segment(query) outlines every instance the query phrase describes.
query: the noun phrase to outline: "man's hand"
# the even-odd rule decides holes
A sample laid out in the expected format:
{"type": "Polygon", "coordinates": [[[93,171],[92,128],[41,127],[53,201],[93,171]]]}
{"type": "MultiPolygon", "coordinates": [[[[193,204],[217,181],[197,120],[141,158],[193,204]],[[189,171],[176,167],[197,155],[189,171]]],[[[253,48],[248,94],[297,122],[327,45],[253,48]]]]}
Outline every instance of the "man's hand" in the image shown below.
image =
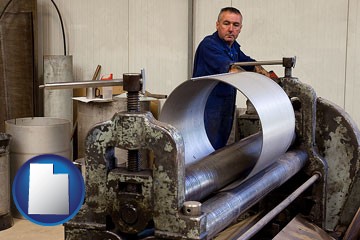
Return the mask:
{"type": "Polygon", "coordinates": [[[264,69],[261,65],[257,65],[259,66],[255,66],[255,72],[256,72],[260,74],[264,75],[275,81],[275,82],[279,84],[279,79],[277,75],[273,71],[269,71],[269,72],[264,69]]]}
{"type": "Polygon", "coordinates": [[[232,73],[245,72],[245,71],[242,67],[234,65],[231,65],[230,68],[229,73],[232,73]]]}
{"type": "Polygon", "coordinates": [[[254,72],[261,74],[270,78],[271,77],[269,72],[264,69],[261,65],[258,65],[254,67],[254,72]]]}
{"type": "MultiPolygon", "coordinates": [[[[254,72],[261,74],[267,77],[272,79],[273,80],[278,83],[279,79],[277,75],[272,71],[269,72],[266,70],[260,65],[256,65],[255,67],[254,65],[254,72]]],[[[230,73],[245,72],[245,71],[242,67],[235,65],[231,65],[229,72],[230,73]]]]}

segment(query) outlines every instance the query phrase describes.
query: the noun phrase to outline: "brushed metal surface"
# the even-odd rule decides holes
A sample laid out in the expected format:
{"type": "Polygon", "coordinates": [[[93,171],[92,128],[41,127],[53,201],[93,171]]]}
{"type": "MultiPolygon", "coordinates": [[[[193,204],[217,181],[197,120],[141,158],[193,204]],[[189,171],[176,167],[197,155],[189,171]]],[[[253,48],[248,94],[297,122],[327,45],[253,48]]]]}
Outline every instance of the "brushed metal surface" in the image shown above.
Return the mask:
{"type": "Polygon", "coordinates": [[[276,159],[272,165],[253,176],[238,186],[231,189],[225,190],[220,192],[202,204],[203,208],[202,209],[207,215],[207,229],[209,237],[213,236],[227,226],[248,209],[273,190],[280,186],[297,173],[305,164],[308,159],[306,151],[296,150],[287,152],[276,159]]]}
{"type": "Polygon", "coordinates": [[[259,74],[250,72],[242,72],[240,73],[235,73],[215,75],[191,79],[178,86],[169,96],[164,105],[159,119],[177,128],[181,133],[184,140],[185,148],[185,163],[188,165],[196,162],[213,152],[214,150],[207,136],[204,125],[204,111],[206,102],[209,95],[212,90],[218,82],[225,82],[239,90],[254,106],[260,118],[262,129],[262,145],[260,154],[253,168],[249,173],[247,177],[251,176],[273,163],[276,158],[285,153],[294,138],[295,130],[295,121],[294,112],[290,100],[282,88],[271,79],[259,74]]]}
{"type": "MultiPolygon", "coordinates": [[[[47,117],[59,118],[68,119],[72,124],[73,120],[73,91],[70,89],[65,89],[60,91],[56,90],[51,90],[45,89],[44,94],[44,116],[47,117]]],[[[69,82],[73,82],[73,59],[71,55],[63,56],[65,55],[45,55],[44,58],[44,83],[55,83],[59,82],[63,79],[69,82]]]]}
{"type": "Polygon", "coordinates": [[[208,156],[197,162],[186,167],[185,192],[186,200],[201,200],[210,194],[222,188],[233,181],[243,179],[254,166],[260,154],[262,143],[262,138],[261,133],[257,133],[216,151],[212,153],[208,156]]]}

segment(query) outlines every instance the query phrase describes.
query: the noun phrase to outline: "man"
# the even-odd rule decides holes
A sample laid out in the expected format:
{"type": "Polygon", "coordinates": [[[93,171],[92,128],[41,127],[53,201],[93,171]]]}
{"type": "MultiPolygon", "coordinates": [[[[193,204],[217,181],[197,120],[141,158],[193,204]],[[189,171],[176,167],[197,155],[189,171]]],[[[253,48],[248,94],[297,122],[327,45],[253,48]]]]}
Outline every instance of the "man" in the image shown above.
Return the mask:
{"type": "MultiPolygon", "coordinates": [[[[226,7],[220,10],[216,24],[217,31],[211,35],[205,37],[196,50],[194,62],[193,77],[197,77],[223,73],[240,71],[235,67],[229,67],[235,62],[256,61],[242,52],[239,45],[236,40],[242,28],[242,16],[239,10],[233,7],[226,7]]],[[[209,96],[205,107],[204,120],[206,132],[213,147],[217,149],[225,146],[231,131],[235,107],[236,95],[236,89],[231,86],[224,83],[218,83],[209,96]]],[[[250,71],[254,71],[269,76],[268,72],[260,66],[245,66],[243,70],[250,71]]]]}

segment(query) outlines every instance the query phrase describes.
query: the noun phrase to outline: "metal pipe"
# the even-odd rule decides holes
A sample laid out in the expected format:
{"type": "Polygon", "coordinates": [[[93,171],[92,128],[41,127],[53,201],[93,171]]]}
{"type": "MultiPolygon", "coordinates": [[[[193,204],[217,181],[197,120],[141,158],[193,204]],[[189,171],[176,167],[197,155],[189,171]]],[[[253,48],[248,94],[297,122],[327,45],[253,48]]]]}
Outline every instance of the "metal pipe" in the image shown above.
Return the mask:
{"type": "Polygon", "coordinates": [[[206,229],[210,238],[225,228],[235,220],[239,216],[252,206],[259,201],[270,192],[284,183],[291,177],[297,173],[305,164],[308,158],[307,152],[300,150],[294,150],[286,153],[279,157],[276,162],[267,168],[259,172],[243,183],[230,189],[220,192],[202,204],[202,209],[207,215],[207,220],[206,229]]]}
{"type": "Polygon", "coordinates": [[[264,61],[246,62],[237,62],[232,64],[232,65],[239,66],[249,66],[266,65],[281,65],[286,68],[292,70],[290,69],[295,67],[296,59],[296,57],[285,57],[281,60],[274,60],[264,61]]]}
{"type": "Polygon", "coordinates": [[[122,86],[123,84],[123,79],[114,79],[112,80],[103,81],[101,80],[96,80],[72,82],[64,82],[52,83],[41,85],[39,87],[40,89],[44,88],[45,89],[66,89],[83,88],[94,87],[113,86],[122,86]]]}
{"type": "Polygon", "coordinates": [[[311,177],[304,183],[278,205],[267,214],[261,219],[242,235],[238,238],[236,239],[239,240],[246,240],[251,238],[275,217],[282,211],[291,203],[302,193],[319,179],[320,175],[316,173],[311,177]]]}
{"type": "Polygon", "coordinates": [[[185,196],[186,200],[197,201],[201,200],[210,194],[222,188],[228,184],[238,179],[244,179],[255,164],[260,155],[262,144],[262,133],[258,133],[245,138],[238,142],[217,151],[197,162],[188,166],[186,169],[185,190],[185,196]]]}
{"type": "Polygon", "coordinates": [[[235,66],[233,65],[238,66],[249,66],[266,65],[281,65],[283,64],[283,60],[270,60],[268,61],[263,61],[247,62],[236,62],[231,65],[235,66]]]}

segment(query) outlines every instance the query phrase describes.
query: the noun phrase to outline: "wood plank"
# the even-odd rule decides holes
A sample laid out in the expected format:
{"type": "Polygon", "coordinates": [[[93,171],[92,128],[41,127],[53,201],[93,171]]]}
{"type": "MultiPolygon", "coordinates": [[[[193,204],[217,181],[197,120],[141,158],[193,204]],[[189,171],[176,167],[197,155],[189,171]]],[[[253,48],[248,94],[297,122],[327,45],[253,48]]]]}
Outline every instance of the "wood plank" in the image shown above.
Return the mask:
{"type": "Polygon", "coordinates": [[[299,215],[297,215],[294,219],[281,230],[273,239],[274,240],[282,240],[286,239],[297,240],[333,240],[335,239],[328,235],[325,231],[314,224],[308,221],[299,215]]]}

